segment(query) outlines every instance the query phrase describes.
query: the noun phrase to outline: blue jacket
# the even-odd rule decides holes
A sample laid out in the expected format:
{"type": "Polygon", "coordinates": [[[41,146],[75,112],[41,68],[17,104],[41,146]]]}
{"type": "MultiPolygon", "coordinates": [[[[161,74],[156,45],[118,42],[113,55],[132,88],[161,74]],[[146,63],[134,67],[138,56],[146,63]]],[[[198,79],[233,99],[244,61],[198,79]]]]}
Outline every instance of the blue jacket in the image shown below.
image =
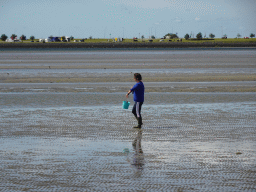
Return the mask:
{"type": "Polygon", "coordinates": [[[144,88],[145,90],[143,82],[139,81],[141,82],[136,83],[131,90],[133,94],[133,97],[134,101],[139,102],[144,102],[144,88]]]}

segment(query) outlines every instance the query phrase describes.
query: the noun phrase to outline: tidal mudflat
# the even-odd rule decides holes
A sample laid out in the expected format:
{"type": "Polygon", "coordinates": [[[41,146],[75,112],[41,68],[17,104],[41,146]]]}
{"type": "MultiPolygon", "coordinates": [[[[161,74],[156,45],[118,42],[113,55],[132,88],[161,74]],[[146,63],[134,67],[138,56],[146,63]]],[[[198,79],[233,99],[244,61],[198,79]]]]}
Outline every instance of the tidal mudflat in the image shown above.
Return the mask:
{"type": "Polygon", "coordinates": [[[77,52],[66,53],[60,52],[25,52],[26,57],[20,51],[14,59],[8,51],[0,59],[1,74],[0,93],[0,191],[7,191],[255,191],[256,159],[256,104],[255,81],[244,79],[247,75],[255,76],[255,51],[229,52],[224,53],[217,51],[208,51],[204,54],[191,51],[174,53],[166,51],[154,52],[116,52],[77,52]],[[146,86],[145,102],[142,113],[144,124],[141,130],[131,128],[135,123],[130,110],[124,110],[121,105],[125,97],[125,92],[134,83],[129,79],[134,71],[148,74],[150,81],[143,80],[146,86]],[[208,80],[224,73],[238,75],[243,79],[225,81],[225,80],[174,82],[169,80],[174,76],[189,79],[209,74],[208,80]],[[151,66],[142,67],[146,56],[151,66]],[[78,67],[84,70],[89,66],[88,73],[79,72],[78,67]],[[99,80],[95,82],[89,76],[95,74],[99,80]],[[48,82],[49,78],[56,80],[56,76],[63,81],[48,82]],[[65,57],[63,64],[57,60],[59,56],[65,57]],[[107,66],[111,66],[113,70],[106,73],[107,66]],[[165,73],[166,79],[162,82],[160,78],[165,73]],[[162,66],[166,73],[159,71],[162,66]],[[196,59],[200,54],[204,59],[196,59]],[[54,72],[42,70],[50,70],[56,67],[54,72]],[[124,80],[115,81],[122,76],[124,80]],[[88,61],[94,60],[95,66],[88,61]],[[77,79],[72,82],[72,75],[77,79]],[[78,78],[87,80],[79,82],[78,78]],[[218,62],[213,62],[216,56],[218,62]],[[153,81],[156,76],[159,81],[153,81]],[[173,62],[166,63],[165,59],[173,62]],[[128,63],[132,63],[133,69],[128,63]]]}

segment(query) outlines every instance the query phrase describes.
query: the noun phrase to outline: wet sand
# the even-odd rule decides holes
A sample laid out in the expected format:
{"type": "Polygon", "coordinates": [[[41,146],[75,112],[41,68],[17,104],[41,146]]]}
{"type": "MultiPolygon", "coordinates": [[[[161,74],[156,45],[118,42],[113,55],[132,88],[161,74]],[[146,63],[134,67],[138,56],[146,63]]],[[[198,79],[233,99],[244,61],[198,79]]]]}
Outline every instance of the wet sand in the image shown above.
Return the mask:
{"type": "MultiPolygon", "coordinates": [[[[83,83],[57,83],[54,82],[50,83],[0,83],[0,92],[6,93],[11,92],[32,92],[36,93],[43,92],[53,92],[57,93],[62,92],[72,92],[76,93],[81,92],[94,92],[107,93],[126,92],[132,84],[131,82],[105,82],[83,83]]],[[[144,82],[146,88],[146,92],[150,93],[151,92],[256,92],[256,85],[255,81],[224,81],[222,82],[144,82]]]]}
{"type": "Polygon", "coordinates": [[[1,93],[1,120],[0,124],[1,142],[1,185],[0,189],[4,191],[48,191],[53,189],[59,191],[68,191],[72,190],[85,191],[125,190],[132,191],[237,191],[255,191],[255,170],[256,152],[255,131],[256,97],[255,93],[146,93],[146,101],[143,107],[143,116],[144,124],[142,129],[141,148],[143,152],[138,154],[132,145],[140,131],[132,128],[135,124],[135,120],[130,111],[121,108],[121,102],[124,97],[124,93],[75,93],[1,93]]]}
{"type": "Polygon", "coordinates": [[[256,97],[254,80],[245,81],[247,76],[255,76],[255,52],[206,53],[190,53],[182,54],[178,52],[174,53],[124,53],[127,62],[120,61],[120,52],[99,54],[101,61],[95,58],[95,65],[90,64],[94,53],[72,53],[71,58],[62,52],[46,54],[39,52],[32,54],[17,53],[17,58],[11,58],[8,52],[0,58],[0,163],[0,191],[256,191],[256,185],[256,138],[256,97]],[[131,107],[127,110],[122,109],[122,102],[125,98],[125,93],[133,83],[129,78],[133,76],[128,70],[141,71],[150,76],[148,81],[143,79],[146,87],[145,102],[142,109],[143,125],[141,130],[131,128],[135,125],[135,120],[131,112],[131,107]],[[205,76],[206,81],[172,81],[173,76],[177,77],[181,75],[187,79],[205,76]],[[243,79],[238,81],[230,80],[208,80],[219,75],[232,75],[243,79]],[[95,73],[99,81],[71,81],[71,77],[76,75],[81,79],[86,78],[95,73]],[[141,67],[138,61],[149,54],[148,67],[141,67]],[[220,57],[217,63],[208,63],[214,54],[220,57]],[[63,83],[47,81],[52,78],[60,78],[63,83]],[[177,57],[173,65],[164,61],[177,57]],[[130,55],[134,59],[132,67],[123,67],[131,62],[130,55]],[[103,66],[109,66],[113,71],[104,72],[103,66]],[[63,62],[58,61],[58,56],[64,56],[63,62]],[[116,77],[125,80],[116,82],[116,77]],[[198,55],[202,55],[203,59],[197,59],[198,55]],[[32,83],[23,83],[30,79],[32,83]],[[160,80],[166,76],[167,81],[160,80]],[[117,59],[118,63],[110,63],[117,59]],[[155,76],[159,81],[155,83],[155,76]],[[50,64],[51,68],[45,69],[50,64]]]}
{"type": "MultiPolygon", "coordinates": [[[[76,83],[75,86],[79,83],[91,83],[96,82],[100,83],[107,82],[131,82],[133,73],[140,72],[143,76],[143,82],[184,82],[199,82],[210,83],[207,87],[198,89],[183,86],[171,90],[172,84],[162,89],[148,89],[149,92],[162,91],[177,91],[210,92],[214,91],[227,92],[255,92],[255,87],[253,83],[256,79],[256,71],[255,62],[256,58],[255,49],[222,49],[210,50],[206,49],[190,50],[159,50],[114,50],[62,51],[55,50],[37,51],[3,51],[1,55],[0,64],[0,83],[76,83]],[[252,82],[247,85],[245,82],[242,86],[237,85],[230,86],[230,81],[239,82],[243,81],[252,82]],[[220,86],[216,83],[213,87],[212,82],[221,82],[220,86]],[[223,81],[227,83],[225,87],[223,81]]],[[[120,85],[121,89],[124,86],[120,85]]]]}

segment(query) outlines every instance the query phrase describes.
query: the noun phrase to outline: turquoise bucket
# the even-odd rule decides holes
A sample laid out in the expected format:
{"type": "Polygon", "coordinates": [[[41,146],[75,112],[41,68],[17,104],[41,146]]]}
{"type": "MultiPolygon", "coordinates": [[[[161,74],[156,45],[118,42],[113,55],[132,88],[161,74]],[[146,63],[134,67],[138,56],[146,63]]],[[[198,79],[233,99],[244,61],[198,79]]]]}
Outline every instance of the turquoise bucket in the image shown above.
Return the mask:
{"type": "Polygon", "coordinates": [[[123,109],[128,109],[129,108],[130,102],[126,101],[123,101],[123,109]]]}

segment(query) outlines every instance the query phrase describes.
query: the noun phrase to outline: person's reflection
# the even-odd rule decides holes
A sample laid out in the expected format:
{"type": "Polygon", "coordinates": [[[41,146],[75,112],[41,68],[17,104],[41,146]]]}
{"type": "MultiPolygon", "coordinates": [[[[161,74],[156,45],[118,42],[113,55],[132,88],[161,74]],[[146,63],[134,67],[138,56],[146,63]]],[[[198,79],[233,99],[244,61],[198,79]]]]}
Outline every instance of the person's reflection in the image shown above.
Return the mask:
{"type": "Polygon", "coordinates": [[[133,159],[131,163],[136,169],[141,170],[143,169],[144,161],[144,157],[141,144],[142,134],[142,130],[138,130],[138,131],[137,135],[135,139],[132,143],[135,153],[134,154],[133,159]]]}

